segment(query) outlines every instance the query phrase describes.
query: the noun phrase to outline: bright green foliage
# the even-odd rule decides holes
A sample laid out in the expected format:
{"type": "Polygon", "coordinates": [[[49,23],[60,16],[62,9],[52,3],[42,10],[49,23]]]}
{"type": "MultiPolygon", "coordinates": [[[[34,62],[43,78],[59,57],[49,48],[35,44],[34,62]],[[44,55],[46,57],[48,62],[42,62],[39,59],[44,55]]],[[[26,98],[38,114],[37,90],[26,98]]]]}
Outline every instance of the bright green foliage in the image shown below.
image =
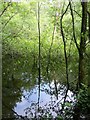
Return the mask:
{"type": "MultiPolygon", "coordinates": [[[[23,93],[23,89],[27,90],[31,90],[37,83],[38,73],[38,52],[39,54],[38,45],[38,31],[37,10],[37,1],[33,0],[29,1],[31,2],[13,2],[7,9],[0,18],[0,19],[2,23],[2,46],[3,44],[2,52],[2,56],[3,64],[2,62],[3,70],[2,68],[3,75],[2,73],[3,81],[3,102],[8,103],[9,107],[13,109],[17,101],[18,103],[21,99],[22,93],[23,93]],[[11,99],[12,96],[12,101],[11,99]]],[[[40,2],[40,19],[41,41],[41,76],[44,81],[48,80],[49,77],[49,81],[56,80],[62,84],[66,85],[66,79],[64,51],[64,47],[61,34],[60,31],[60,18],[62,14],[65,10],[67,6],[68,2],[56,1],[54,1],[44,0],[40,2]],[[49,66],[48,71],[48,76],[47,73],[47,66],[49,66]]],[[[63,27],[65,38],[68,63],[68,72],[70,88],[69,89],[75,92],[78,78],[78,51],[75,45],[75,42],[73,38],[73,34],[72,19],[70,11],[70,7],[67,12],[63,18],[63,27]]],[[[76,2],[72,4],[73,12],[74,12],[75,30],[76,39],[78,44],[79,47],[80,45],[81,23],[81,17],[82,19],[81,12],[81,4],[76,2]]],[[[86,105],[87,99],[87,94],[84,96],[84,92],[86,93],[86,89],[80,91],[79,96],[80,105],[86,105]],[[81,99],[83,98],[81,97],[85,97],[85,99],[81,99]]],[[[85,56],[85,84],[87,83],[88,77],[89,76],[90,77],[88,70],[90,71],[90,69],[88,66],[89,60],[87,56],[85,56]]],[[[0,10],[1,12],[5,9],[8,4],[8,2],[3,2],[0,6],[0,10]]],[[[4,116],[8,114],[9,115],[10,111],[6,110],[4,105],[3,110],[3,116],[4,116]]],[[[66,101],[65,106],[69,108],[72,107],[72,104],[66,101]]],[[[87,45],[86,50],[86,54],[89,54],[89,45],[87,45]]],[[[58,116],[57,120],[63,120],[61,116],[58,116]]],[[[11,113],[9,117],[13,117],[15,115],[11,113]]],[[[86,109],[87,106],[83,106],[85,107],[81,109],[86,109]]],[[[88,11],[90,6],[88,2],[88,11]]],[[[69,111],[66,110],[67,115],[69,111]]]]}

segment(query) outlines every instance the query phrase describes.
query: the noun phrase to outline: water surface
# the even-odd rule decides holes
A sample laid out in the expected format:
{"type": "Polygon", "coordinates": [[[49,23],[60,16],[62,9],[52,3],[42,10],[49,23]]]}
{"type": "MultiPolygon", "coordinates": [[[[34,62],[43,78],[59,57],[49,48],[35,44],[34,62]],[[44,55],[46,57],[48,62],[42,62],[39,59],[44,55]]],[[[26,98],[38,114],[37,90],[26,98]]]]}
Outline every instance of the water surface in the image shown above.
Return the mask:
{"type": "MultiPolygon", "coordinates": [[[[55,89],[55,85],[53,80],[51,83],[46,83],[43,81],[40,85],[40,96],[38,95],[39,93],[39,88],[38,90],[39,86],[37,85],[36,85],[30,90],[25,91],[24,89],[23,94],[23,95],[21,99],[21,102],[17,102],[16,105],[15,110],[19,115],[26,116],[29,118],[34,118],[35,116],[39,117],[37,116],[43,116],[47,114],[47,118],[49,113],[54,118],[55,118],[62,107],[61,106],[62,102],[63,103],[65,95],[66,89],[67,88],[63,85],[60,85],[58,82],[57,86],[58,92],[56,95],[55,89]],[[38,109],[39,106],[39,111],[38,109]],[[58,94],[58,98],[57,96],[58,94]]],[[[68,91],[66,101],[71,102],[75,101],[74,100],[73,94],[69,89],[68,91]]]]}

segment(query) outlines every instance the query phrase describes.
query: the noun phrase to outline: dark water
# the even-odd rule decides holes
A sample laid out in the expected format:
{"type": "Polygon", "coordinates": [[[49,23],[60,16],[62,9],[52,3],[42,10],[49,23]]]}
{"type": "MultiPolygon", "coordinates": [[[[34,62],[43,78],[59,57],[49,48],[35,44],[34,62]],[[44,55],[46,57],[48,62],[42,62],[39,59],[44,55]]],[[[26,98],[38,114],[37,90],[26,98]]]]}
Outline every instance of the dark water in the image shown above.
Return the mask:
{"type": "MultiPolygon", "coordinates": [[[[57,119],[57,117],[62,120],[73,120],[74,111],[74,107],[76,103],[77,103],[75,94],[74,94],[76,86],[77,80],[77,73],[78,73],[76,69],[77,67],[73,66],[77,64],[74,64],[70,63],[68,72],[69,76],[69,83],[70,87],[67,92],[67,83],[65,69],[65,63],[62,61],[61,63],[57,63],[57,61],[53,61],[56,62],[50,65],[49,64],[48,75],[47,72],[47,64],[44,63],[45,61],[42,63],[41,70],[41,81],[39,85],[38,82],[38,75],[39,77],[38,67],[35,63],[31,62],[31,59],[25,60],[28,58],[22,58],[16,55],[15,57],[15,54],[13,59],[12,60],[12,56],[9,54],[3,56],[3,60],[2,79],[3,77],[2,84],[2,117],[6,119],[10,119],[17,120],[15,119],[21,120],[23,116],[26,120],[26,117],[32,120],[32,118],[35,119],[35,118],[43,120],[44,118],[46,119],[50,118],[50,120],[57,119]]],[[[80,99],[80,102],[84,98],[86,102],[82,104],[81,105],[81,106],[85,105],[85,110],[82,111],[81,118],[83,120],[86,116],[87,115],[85,111],[87,110],[88,103],[87,103],[86,98],[82,96],[80,99]]],[[[84,94],[82,95],[87,95],[83,90],[84,94]]]]}
{"type": "MultiPolygon", "coordinates": [[[[3,98],[2,114],[3,118],[14,118],[21,115],[22,116],[26,116],[29,118],[33,118],[46,117],[46,118],[50,117],[54,118],[58,115],[61,115],[61,110],[62,110],[65,117],[65,112],[64,114],[65,109],[70,111],[69,109],[73,104],[75,100],[74,99],[74,95],[70,88],[70,90],[68,90],[66,100],[65,97],[67,89],[66,84],[65,68],[61,69],[62,66],[58,65],[55,66],[57,67],[53,67],[51,64],[48,75],[47,77],[46,70],[47,65],[41,68],[41,82],[39,86],[38,83],[38,69],[34,64],[34,67],[32,61],[30,64],[30,60],[27,60],[28,62],[29,63],[25,62],[24,58],[22,59],[16,56],[16,59],[14,55],[14,59],[13,61],[11,56],[11,59],[9,54],[4,56],[3,57],[3,79],[2,100],[3,98]],[[64,100],[66,101],[65,104],[64,110],[61,109],[63,108],[62,106],[64,102],[64,100]],[[39,90],[40,87],[40,92],[39,90]]],[[[71,71],[69,77],[71,78],[75,78],[71,71]]]]}

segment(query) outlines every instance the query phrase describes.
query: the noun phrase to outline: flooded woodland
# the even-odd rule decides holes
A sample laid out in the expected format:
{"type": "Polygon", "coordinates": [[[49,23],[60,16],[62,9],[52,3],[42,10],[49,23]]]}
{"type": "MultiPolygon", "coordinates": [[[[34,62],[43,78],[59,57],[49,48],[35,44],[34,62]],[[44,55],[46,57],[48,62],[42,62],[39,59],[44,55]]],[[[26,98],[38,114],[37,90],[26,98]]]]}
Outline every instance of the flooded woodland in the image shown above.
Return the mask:
{"type": "Polygon", "coordinates": [[[16,0],[18,1],[10,0],[12,1],[7,0],[7,1],[0,2],[0,7],[1,11],[0,16],[1,23],[2,47],[2,120],[90,120],[90,2],[82,1],[74,2],[70,0],[38,0],[40,1],[33,0],[29,1],[24,1],[16,0]]]}

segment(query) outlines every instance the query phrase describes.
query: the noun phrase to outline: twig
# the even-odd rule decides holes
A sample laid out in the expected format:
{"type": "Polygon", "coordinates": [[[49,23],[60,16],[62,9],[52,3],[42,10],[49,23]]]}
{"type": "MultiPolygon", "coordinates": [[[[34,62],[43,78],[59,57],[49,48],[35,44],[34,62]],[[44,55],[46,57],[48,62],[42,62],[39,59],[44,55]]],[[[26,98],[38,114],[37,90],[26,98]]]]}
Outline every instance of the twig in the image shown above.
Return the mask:
{"type": "Polygon", "coordinates": [[[2,16],[7,9],[11,4],[10,3],[12,2],[9,2],[7,6],[6,5],[6,9],[5,7],[4,9],[0,15],[0,18],[2,16]]]}
{"type": "Polygon", "coordinates": [[[2,29],[3,30],[9,22],[17,13],[17,11],[15,14],[10,17],[8,21],[7,21],[2,29]]]}

